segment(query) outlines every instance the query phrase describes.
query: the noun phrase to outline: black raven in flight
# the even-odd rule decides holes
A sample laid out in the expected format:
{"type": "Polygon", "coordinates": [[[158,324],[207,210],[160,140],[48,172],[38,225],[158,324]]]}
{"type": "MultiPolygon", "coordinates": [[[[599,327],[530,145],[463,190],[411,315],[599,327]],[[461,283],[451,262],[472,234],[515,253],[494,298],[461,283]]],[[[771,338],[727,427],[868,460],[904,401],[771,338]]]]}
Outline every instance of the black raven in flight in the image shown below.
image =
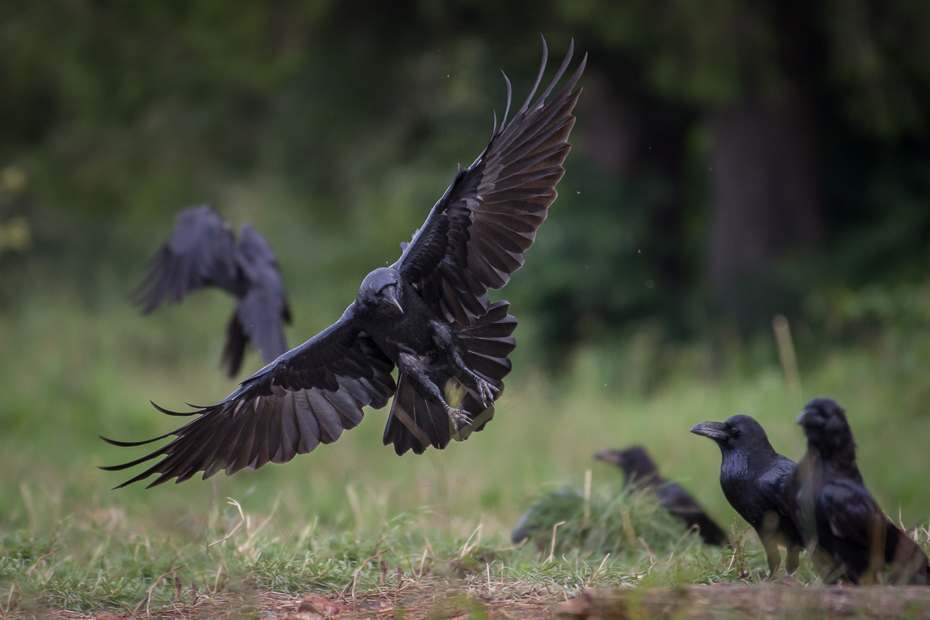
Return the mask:
{"type": "Polygon", "coordinates": [[[230,376],[234,376],[240,368],[247,341],[259,349],[266,363],[273,361],[287,350],[281,322],[291,323],[290,311],[275,256],[261,234],[248,223],[242,223],[238,243],[234,239],[231,227],[218,213],[206,205],[182,210],[176,216],[176,226],[170,237],[150,261],[148,275],[133,294],[135,304],[142,307],[143,314],[149,314],[166,299],[175,304],[191,293],[207,286],[217,286],[236,297],[236,307],[227,327],[227,339],[222,358],[230,376]]]}
{"type": "Polygon", "coordinates": [[[765,550],[770,571],[768,578],[772,579],[780,564],[779,543],[786,547],[786,573],[793,573],[798,567],[803,542],[792,521],[782,495],[782,488],[787,478],[795,469],[795,462],[777,453],[771,445],[762,426],[749,415],[736,415],[723,422],[706,422],[695,426],[689,431],[712,439],[719,445],[722,455],[720,481],[723,492],[730,504],[757,532],[765,550]]]}
{"type": "Polygon", "coordinates": [[[662,506],[674,516],[685,522],[689,528],[696,528],[700,536],[706,543],[721,546],[727,542],[726,534],[703,509],[697,501],[678,484],[667,480],[660,475],[655,464],[643,446],[634,446],[623,450],[604,450],[595,454],[594,458],[614,464],[623,469],[626,485],[637,490],[652,492],[658,499],[662,506]]]}
{"type": "MultiPolygon", "coordinates": [[[[571,147],[567,141],[575,120],[572,112],[582,89],[574,90],[586,64],[586,55],[566,84],[546,101],[570,64],[573,44],[550,84],[537,96],[548,53],[544,44],[543,60],[534,88],[508,124],[507,111],[483,153],[466,170],[460,170],[394,265],[374,270],[364,278],[355,300],[337,322],[244,381],[238,390],[218,404],[181,415],[198,415],[193,421],[156,439],[135,443],[108,441],[119,446],[135,446],[174,436],[172,441],[138,460],[105,469],[120,470],[165,456],[121,487],[157,474],[150,487],[174,478],[183,482],[202,470],[204,479],[223,469],[229,475],[245,467],[256,469],[269,462],[282,463],[323,443],[330,443],[362,420],[363,406],[382,407],[394,396],[383,438],[399,455],[411,450],[419,454],[431,445],[441,450],[453,439],[464,439],[487,424],[511,366],[508,356],[516,345],[512,333],[517,323],[505,301],[490,303],[487,289],[501,289],[520,266],[557,194],[554,187],[564,174],[562,164],[571,147]],[[399,371],[396,385],[391,373],[395,365],[399,371]]],[[[506,78],[509,110],[511,86],[506,78]]]]}
{"type": "Polygon", "coordinates": [[[855,444],[844,410],[830,398],[815,398],[808,403],[797,419],[809,441],[807,452],[785,484],[784,494],[792,519],[809,549],[816,547],[812,555],[824,580],[830,583],[841,576],[854,584],[877,582],[887,564],[892,568],[891,582],[899,583],[927,584],[928,558],[924,551],[889,519],[865,486],[856,463],[855,444]]]}

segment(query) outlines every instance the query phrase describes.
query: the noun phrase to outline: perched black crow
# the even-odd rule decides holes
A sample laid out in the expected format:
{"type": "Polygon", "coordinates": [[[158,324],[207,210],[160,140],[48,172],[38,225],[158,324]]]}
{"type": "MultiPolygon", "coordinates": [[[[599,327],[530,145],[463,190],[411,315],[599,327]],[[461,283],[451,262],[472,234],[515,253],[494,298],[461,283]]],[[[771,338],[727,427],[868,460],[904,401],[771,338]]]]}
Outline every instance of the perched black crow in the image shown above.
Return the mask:
{"type": "Polygon", "coordinates": [[[813,555],[821,575],[827,583],[843,577],[854,584],[876,583],[886,565],[892,568],[891,580],[896,583],[927,584],[928,559],[924,551],[887,517],[865,486],[856,463],[854,439],[843,409],[833,399],[815,398],[808,403],[797,419],[809,441],[807,452],[785,484],[784,496],[794,523],[809,549],[816,547],[813,555]]]}
{"type": "Polygon", "coordinates": [[[265,362],[271,362],[287,350],[281,322],[291,323],[291,316],[275,256],[265,240],[249,223],[242,223],[238,243],[234,239],[232,229],[222,217],[207,205],[182,210],[176,216],[176,226],[170,237],[150,262],[148,275],[134,293],[134,300],[145,315],[151,312],[164,300],[175,303],[180,301],[190,293],[207,286],[217,286],[236,297],[236,307],[227,329],[227,340],[222,359],[232,377],[240,368],[247,341],[259,349],[265,362]]]}
{"type": "Polygon", "coordinates": [[[677,483],[670,482],[660,475],[656,466],[643,446],[635,446],[622,450],[604,450],[595,454],[594,458],[614,464],[623,469],[626,485],[637,490],[653,492],[662,506],[674,516],[685,522],[689,528],[696,528],[699,534],[706,543],[721,546],[728,541],[725,533],[703,509],[697,501],[677,483]]]}
{"type": "MultiPolygon", "coordinates": [[[[121,470],[164,455],[161,460],[121,486],[159,474],[150,487],[176,477],[179,483],[203,470],[205,478],[224,468],[229,475],[247,466],[256,469],[270,461],[280,463],[334,440],[361,421],[365,404],[380,409],[395,395],[383,438],[400,455],[411,449],[419,454],[431,445],[438,449],[485,426],[511,366],[508,356],[514,348],[516,319],[508,314],[508,302],[489,302],[488,288],[500,289],[523,264],[525,255],[557,194],[554,187],[564,174],[563,162],[571,147],[567,140],[574,123],[572,111],[582,90],[573,90],[585,66],[586,56],[564,87],[545,102],[571,62],[572,46],[548,87],[534,100],[547,60],[545,42],[542,64],[532,92],[508,125],[507,112],[484,152],[465,170],[461,169],[393,266],[373,270],[364,278],[356,298],[337,322],[243,382],[240,388],[219,404],[181,415],[199,415],[195,420],[161,437],[139,443],[109,442],[121,446],[137,446],[174,435],[174,440],[136,461],[104,469],[121,470]],[[391,373],[395,365],[400,369],[396,386],[391,373]]],[[[510,85],[506,78],[509,110],[510,85]]]]}
{"type": "Polygon", "coordinates": [[[712,439],[719,445],[722,455],[720,482],[725,496],[734,509],[755,529],[765,549],[770,570],[769,579],[773,577],[780,564],[779,544],[786,546],[786,573],[792,573],[797,569],[803,542],[790,517],[782,495],[782,488],[787,478],[795,469],[795,462],[777,453],[771,445],[762,426],[749,415],[736,415],[723,422],[706,422],[695,426],[689,431],[712,439]]]}

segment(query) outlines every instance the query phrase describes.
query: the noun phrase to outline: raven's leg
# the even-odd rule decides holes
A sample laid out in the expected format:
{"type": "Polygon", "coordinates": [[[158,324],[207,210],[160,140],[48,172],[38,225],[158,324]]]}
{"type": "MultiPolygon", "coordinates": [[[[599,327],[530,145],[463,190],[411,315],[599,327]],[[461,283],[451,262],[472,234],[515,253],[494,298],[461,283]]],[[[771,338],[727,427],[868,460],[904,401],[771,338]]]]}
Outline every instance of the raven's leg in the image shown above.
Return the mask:
{"type": "Polygon", "coordinates": [[[790,544],[787,545],[786,562],[786,573],[789,574],[793,573],[799,568],[799,561],[800,547],[790,544]]]}
{"type": "Polygon", "coordinates": [[[461,347],[454,343],[450,348],[452,352],[452,359],[457,368],[464,374],[472,379],[478,392],[481,397],[482,405],[486,408],[490,407],[500,390],[474,372],[469,368],[461,354],[461,347]]]}
{"type": "Polygon", "coordinates": [[[434,397],[444,408],[454,427],[457,431],[471,424],[472,420],[469,416],[467,411],[450,406],[445,399],[441,390],[429,377],[426,372],[428,361],[419,356],[401,351],[397,361],[398,368],[406,373],[413,383],[423,390],[419,390],[422,396],[424,390],[434,397]]]}
{"type": "Polygon", "coordinates": [[[767,581],[771,581],[779,567],[781,562],[779,547],[774,537],[767,537],[762,542],[766,553],[768,566],[770,570],[767,581]]]}
{"type": "Polygon", "coordinates": [[[482,401],[482,405],[486,408],[490,407],[496,397],[499,393],[498,389],[490,383],[475,373],[465,366],[462,367],[466,375],[472,378],[481,397],[482,401]]]}

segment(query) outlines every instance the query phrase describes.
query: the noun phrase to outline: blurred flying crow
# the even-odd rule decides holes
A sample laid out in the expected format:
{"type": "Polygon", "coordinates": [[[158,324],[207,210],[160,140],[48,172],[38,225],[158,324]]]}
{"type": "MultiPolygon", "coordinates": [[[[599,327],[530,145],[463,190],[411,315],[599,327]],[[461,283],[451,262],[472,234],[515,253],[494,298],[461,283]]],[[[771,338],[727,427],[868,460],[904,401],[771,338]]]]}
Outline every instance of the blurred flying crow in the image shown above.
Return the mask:
{"type": "Polygon", "coordinates": [[[172,441],[138,460],[106,469],[119,471],[161,456],[165,457],[121,486],[158,474],[150,487],[176,477],[179,483],[202,471],[204,479],[223,469],[229,475],[247,466],[256,469],[269,462],[282,463],[323,443],[330,443],[362,420],[364,406],[383,407],[394,396],[383,438],[399,454],[444,448],[451,439],[462,440],[491,420],[493,406],[511,366],[508,356],[515,347],[515,320],[506,301],[490,302],[487,289],[501,289],[521,265],[556,195],[555,186],[564,174],[563,162],[571,147],[567,141],[575,120],[572,111],[582,90],[574,90],[585,66],[586,56],[566,84],[546,101],[570,64],[573,45],[550,84],[534,99],[546,66],[547,52],[544,41],[542,65],[532,92],[508,124],[511,89],[507,80],[508,105],[499,129],[495,125],[489,145],[470,167],[459,172],[393,266],[373,270],[364,279],[356,297],[337,322],[244,381],[240,388],[220,403],[185,414],[199,416],[191,422],[161,437],[139,443],[109,442],[119,446],[136,446],[175,435],[172,441]],[[390,373],[398,366],[397,384],[390,373]]]}
{"type": "Polygon", "coordinates": [[[803,542],[792,521],[782,495],[782,488],[787,478],[795,469],[795,462],[777,453],[771,445],[762,426],[749,415],[736,415],[723,422],[706,422],[695,426],[689,431],[712,439],[719,445],[722,455],[720,481],[723,492],[730,504],[757,532],[765,550],[770,571],[768,579],[772,579],[780,564],[779,544],[786,546],[786,573],[792,573],[798,568],[800,551],[803,547],[803,542]]]}
{"type": "Polygon", "coordinates": [[[623,450],[604,450],[595,454],[594,458],[614,464],[623,470],[626,485],[637,490],[651,492],[657,497],[662,506],[674,516],[683,521],[690,528],[696,528],[700,536],[706,543],[721,546],[728,541],[725,533],[703,509],[697,501],[678,484],[667,480],[660,475],[655,464],[643,446],[634,446],[623,450]]]}
{"type": "Polygon", "coordinates": [[[236,297],[236,307],[227,327],[227,339],[222,358],[230,376],[234,376],[240,368],[247,341],[258,349],[267,364],[287,351],[282,322],[291,323],[291,316],[275,256],[261,234],[248,223],[242,223],[238,243],[234,239],[231,227],[216,211],[205,205],[180,211],[176,216],[176,226],[170,237],[150,262],[148,275],[133,294],[135,304],[142,307],[143,314],[149,314],[166,299],[175,304],[191,293],[208,286],[217,286],[236,297]]]}
{"type": "Polygon", "coordinates": [[[854,440],[843,409],[833,399],[815,398],[808,403],[797,419],[809,441],[807,452],[785,484],[784,495],[793,521],[809,550],[814,548],[813,557],[823,579],[828,583],[842,577],[855,584],[877,582],[886,565],[892,568],[891,581],[895,583],[927,584],[928,559],[923,550],[888,518],[865,486],[856,463],[854,440]]]}

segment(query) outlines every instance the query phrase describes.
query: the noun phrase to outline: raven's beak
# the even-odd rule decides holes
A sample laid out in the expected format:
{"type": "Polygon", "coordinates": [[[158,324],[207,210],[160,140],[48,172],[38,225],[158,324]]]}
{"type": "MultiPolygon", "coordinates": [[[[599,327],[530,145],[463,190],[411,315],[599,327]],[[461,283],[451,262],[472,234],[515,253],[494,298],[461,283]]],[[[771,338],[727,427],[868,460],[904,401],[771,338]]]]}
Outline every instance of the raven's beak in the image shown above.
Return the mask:
{"type": "Polygon", "coordinates": [[[387,299],[397,307],[401,314],[404,314],[404,311],[397,297],[397,288],[395,284],[394,286],[390,286],[385,289],[384,294],[387,299]]]}
{"type": "Polygon", "coordinates": [[[619,466],[619,458],[614,450],[603,450],[596,453],[593,458],[611,463],[619,466]]]}
{"type": "Polygon", "coordinates": [[[805,423],[805,419],[807,415],[813,413],[813,410],[806,408],[800,412],[796,419],[796,425],[802,425],[805,423]]]}
{"type": "Polygon", "coordinates": [[[705,422],[694,426],[689,430],[692,433],[710,438],[716,441],[728,439],[729,435],[725,430],[725,424],[721,422],[705,422]]]}

